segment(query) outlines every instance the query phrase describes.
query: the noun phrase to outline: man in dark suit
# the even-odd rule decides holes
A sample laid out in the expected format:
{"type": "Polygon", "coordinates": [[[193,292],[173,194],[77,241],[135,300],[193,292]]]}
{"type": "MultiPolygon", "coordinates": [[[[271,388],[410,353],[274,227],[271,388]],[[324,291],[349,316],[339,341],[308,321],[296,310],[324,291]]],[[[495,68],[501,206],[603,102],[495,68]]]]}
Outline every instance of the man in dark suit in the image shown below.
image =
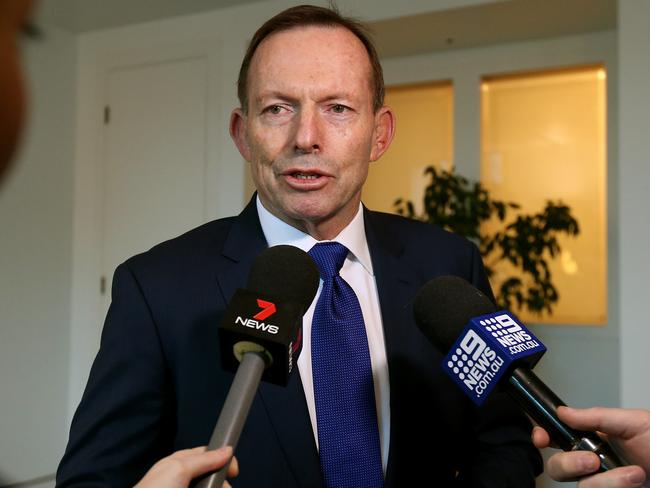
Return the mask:
{"type": "MultiPolygon", "coordinates": [[[[325,8],[305,6],[286,10],[264,24],[253,37],[239,75],[240,108],[233,111],[229,130],[242,156],[250,163],[257,194],[239,216],[212,222],[128,260],[115,271],[111,305],[86,391],[73,421],[69,444],[57,475],[58,486],[126,486],[134,484],[156,460],[175,451],[207,443],[233,376],[220,370],[217,325],[235,290],[245,285],[253,259],[268,245],[289,244],[308,250],[318,243],[334,241],[348,249],[339,274],[355,293],[365,326],[364,339],[372,370],[373,412],[383,479],[360,487],[452,486],[531,487],[542,466],[530,440],[530,423],[497,393],[484,408],[476,409],[439,369],[441,357],[414,325],[410,304],[421,285],[437,275],[452,274],[463,277],[492,296],[478,252],[470,242],[431,226],[366,210],[359,201],[370,163],[386,152],[394,134],[393,112],[383,105],[383,78],[375,50],[360,25],[325,8]]],[[[232,485],[244,487],[329,487],[323,453],[324,437],[314,369],[311,331],[317,322],[317,298],[305,315],[303,351],[287,388],[264,384],[260,387],[236,452],[242,472],[232,485]]],[[[340,368],[346,368],[350,358],[340,357],[340,368]]],[[[345,447],[349,441],[346,433],[337,442],[345,447]]]]}

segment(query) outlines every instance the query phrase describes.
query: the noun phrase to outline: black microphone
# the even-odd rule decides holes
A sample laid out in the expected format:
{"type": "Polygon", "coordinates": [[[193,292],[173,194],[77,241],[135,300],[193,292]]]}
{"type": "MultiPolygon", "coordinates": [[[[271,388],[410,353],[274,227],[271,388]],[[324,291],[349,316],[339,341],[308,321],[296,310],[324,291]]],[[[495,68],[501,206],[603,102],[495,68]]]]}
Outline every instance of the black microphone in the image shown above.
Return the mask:
{"type": "MultiPolygon", "coordinates": [[[[236,446],[259,384],[262,380],[285,387],[302,347],[302,317],[314,298],[319,287],[319,272],[313,260],[307,253],[293,246],[282,245],[268,248],[258,255],[253,264],[246,289],[238,289],[232,298],[219,327],[220,348],[222,368],[236,373],[208,446],[208,451],[227,445],[236,446]]],[[[225,480],[229,464],[199,480],[196,486],[202,488],[220,488],[225,480]]]]}
{"type": "Polygon", "coordinates": [[[433,279],[423,286],[414,302],[414,314],[416,322],[429,341],[444,354],[448,352],[441,366],[477,405],[481,405],[496,385],[509,393],[531,418],[548,432],[551,439],[564,451],[583,450],[594,452],[600,459],[600,472],[626,465],[603,438],[596,433],[573,429],[559,419],[556,412],[558,407],[566,405],[532,370],[546,349],[531,331],[525,328],[512,313],[498,310],[489,298],[462,278],[455,276],[441,276],[433,279]]]}

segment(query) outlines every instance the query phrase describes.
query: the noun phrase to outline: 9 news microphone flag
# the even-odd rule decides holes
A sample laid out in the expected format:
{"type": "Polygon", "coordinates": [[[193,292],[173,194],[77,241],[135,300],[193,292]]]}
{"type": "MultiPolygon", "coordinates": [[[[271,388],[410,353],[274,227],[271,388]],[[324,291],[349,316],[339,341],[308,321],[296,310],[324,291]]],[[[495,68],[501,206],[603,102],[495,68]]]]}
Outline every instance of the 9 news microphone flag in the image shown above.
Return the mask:
{"type": "Polygon", "coordinates": [[[465,280],[455,276],[442,276],[429,281],[420,291],[414,302],[414,314],[416,322],[424,334],[443,354],[447,353],[441,366],[454,381],[477,405],[481,405],[497,385],[505,389],[530,416],[549,433],[552,440],[563,450],[587,450],[596,453],[601,461],[600,472],[626,465],[611,448],[607,442],[596,433],[576,430],[563,423],[556,415],[557,408],[566,404],[535,375],[532,369],[547,349],[510,311],[496,311],[494,304],[482,293],[465,280]]]}

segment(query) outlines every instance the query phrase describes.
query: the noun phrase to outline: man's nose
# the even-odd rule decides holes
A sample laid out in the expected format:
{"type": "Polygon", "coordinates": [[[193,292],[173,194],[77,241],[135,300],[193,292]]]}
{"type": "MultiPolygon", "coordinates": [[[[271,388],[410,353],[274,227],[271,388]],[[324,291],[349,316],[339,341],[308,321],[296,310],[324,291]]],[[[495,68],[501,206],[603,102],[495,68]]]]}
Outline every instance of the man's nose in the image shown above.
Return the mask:
{"type": "Polygon", "coordinates": [[[317,109],[308,107],[300,109],[299,117],[296,119],[295,138],[295,150],[306,153],[318,152],[321,148],[322,143],[321,136],[322,138],[321,121],[317,109]]]}

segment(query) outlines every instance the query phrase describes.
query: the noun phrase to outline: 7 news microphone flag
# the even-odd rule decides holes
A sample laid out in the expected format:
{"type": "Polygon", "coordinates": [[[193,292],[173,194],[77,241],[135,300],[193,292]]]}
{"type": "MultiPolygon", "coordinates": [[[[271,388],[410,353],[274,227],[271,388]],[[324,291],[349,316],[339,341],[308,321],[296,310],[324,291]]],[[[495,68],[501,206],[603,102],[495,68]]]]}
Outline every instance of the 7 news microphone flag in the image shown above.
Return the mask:
{"type": "MultiPolygon", "coordinates": [[[[297,247],[283,245],[269,248],[260,253],[253,264],[246,289],[237,290],[231,300],[219,326],[220,353],[223,369],[236,373],[208,446],[209,451],[228,445],[235,449],[258,387],[261,380],[280,385],[286,386],[301,349],[302,339],[302,317],[314,298],[319,287],[319,272],[311,257],[297,247]]],[[[197,488],[221,488],[230,463],[215,472],[207,475],[198,482],[197,488]]]]}

